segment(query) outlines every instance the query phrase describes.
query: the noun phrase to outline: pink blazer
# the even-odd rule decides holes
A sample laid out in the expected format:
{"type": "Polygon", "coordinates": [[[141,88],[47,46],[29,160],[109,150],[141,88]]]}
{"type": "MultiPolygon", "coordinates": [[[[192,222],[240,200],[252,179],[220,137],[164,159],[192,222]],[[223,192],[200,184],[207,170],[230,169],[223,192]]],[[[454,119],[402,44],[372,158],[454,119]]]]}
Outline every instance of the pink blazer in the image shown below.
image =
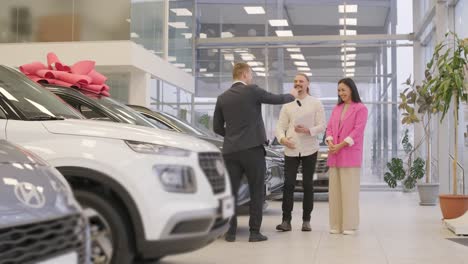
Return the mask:
{"type": "Polygon", "coordinates": [[[343,147],[337,154],[329,154],[327,163],[329,167],[361,167],[362,163],[364,130],[367,122],[368,111],[365,105],[361,103],[352,103],[345,114],[344,118],[340,126],[340,119],[344,104],[335,106],[327,126],[326,135],[333,138],[333,143],[336,144],[343,142],[345,138],[350,137],[355,143],[351,146],[343,147]]]}

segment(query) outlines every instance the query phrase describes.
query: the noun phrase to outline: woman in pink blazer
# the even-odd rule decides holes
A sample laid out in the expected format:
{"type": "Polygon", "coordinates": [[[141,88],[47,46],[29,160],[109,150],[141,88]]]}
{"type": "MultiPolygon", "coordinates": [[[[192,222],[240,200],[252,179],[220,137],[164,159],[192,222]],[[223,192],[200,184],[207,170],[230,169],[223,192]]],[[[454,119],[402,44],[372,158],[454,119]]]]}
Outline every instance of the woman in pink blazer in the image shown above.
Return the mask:
{"type": "Polygon", "coordinates": [[[353,80],[349,78],[345,78],[338,82],[338,103],[333,110],[331,117],[328,123],[326,134],[326,142],[329,147],[328,164],[330,168],[329,173],[329,191],[330,233],[352,235],[358,229],[359,223],[359,201],[360,179],[363,151],[363,144],[364,132],[367,121],[368,111],[365,105],[361,101],[357,88],[353,80]]]}

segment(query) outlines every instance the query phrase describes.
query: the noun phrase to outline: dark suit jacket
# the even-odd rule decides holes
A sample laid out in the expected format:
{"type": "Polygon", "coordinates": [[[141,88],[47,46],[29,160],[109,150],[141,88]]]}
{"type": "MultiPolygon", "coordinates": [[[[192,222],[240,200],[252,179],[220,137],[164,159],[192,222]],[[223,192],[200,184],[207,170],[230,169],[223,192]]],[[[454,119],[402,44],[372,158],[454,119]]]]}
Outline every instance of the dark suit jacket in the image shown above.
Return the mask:
{"type": "Polygon", "coordinates": [[[240,82],[235,82],[232,87],[219,96],[218,96],[213,119],[214,132],[224,137],[223,152],[225,154],[243,150],[262,145],[267,141],[261,107],[262,103],[269,104],[283,104],[291,102],[295,100],[294,96],[287,94],[278,95],[270,93],[260,88],[256,85],[245,85],[240,82]]]}

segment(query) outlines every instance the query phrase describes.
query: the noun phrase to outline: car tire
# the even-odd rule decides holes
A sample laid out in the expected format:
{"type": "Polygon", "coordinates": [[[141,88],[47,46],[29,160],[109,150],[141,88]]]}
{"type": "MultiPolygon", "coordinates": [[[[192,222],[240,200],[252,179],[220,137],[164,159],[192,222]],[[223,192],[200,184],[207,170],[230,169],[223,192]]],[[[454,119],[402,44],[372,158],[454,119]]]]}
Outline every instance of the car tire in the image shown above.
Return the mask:
{"type": "Polygon", "coordinates": [[[134,257],[134,246],[131,242],[133,239],[130,230],[126,227],[130,226],[124,213],[119,209],[120,205],[109,198],[101,194],[98,194],[94,191],[80,189],[73,192],[77,200],[83,208],[84,211],[90,222],[92,241],[92,254],[96,263],[124,264],[133,263],[134,257]],[[112,244],[112,252],[110,260],[105,256],[108,254],[102,253],[106,261],[102,261],[101,255],[97,254],[95,250],[106,251],[101,249],[106,245],[106,243],[102,243],[102,239],[96,239],[93,232],[100,233],[110,232],[111,241],[107,241],[112,244]],[[97,215],[89,215],[90,211],[99,214],[97,215]],[[105,224],[100,223],[105,221],[105,224]],[[101,229],[98,231],[95,229],[101,229]],[[100,261],[95,259],[101,259],[100,261]]]}

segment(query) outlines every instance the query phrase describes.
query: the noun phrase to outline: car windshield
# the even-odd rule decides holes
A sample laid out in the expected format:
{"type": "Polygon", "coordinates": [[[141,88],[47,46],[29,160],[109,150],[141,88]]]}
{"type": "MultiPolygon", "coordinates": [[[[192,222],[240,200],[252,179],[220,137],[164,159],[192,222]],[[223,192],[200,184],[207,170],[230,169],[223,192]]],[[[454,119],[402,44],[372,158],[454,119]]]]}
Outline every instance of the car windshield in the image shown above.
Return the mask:
{"type": "Polygon", "coordinates": [[[152,123],[139,113],[123,104],[111,98],[102,96],[96,96],[88,95],[88,97],[96,101],[111,112],[119,117],[127,123],[137,125],[149,127],[154,128],[158,127],[152,123]]]}
{"type": "Polygon", "coordinates": [[[194,135],[201,136],[214,136],[206,132],[200,130],[196,128],[169,114],[160,112],[161,115],[168,119],[175,124],[178,128],[182,130],[182,132],[194,135]]]}
{"type": "Polygon", "coordinates": [[[18,71],[2,66],[0,69],[0,94],[22,113],[27,120],[46,120],[69,119],[84,119],[84,117],[58,97],[40,85],[34,82],[18,71]]]}

